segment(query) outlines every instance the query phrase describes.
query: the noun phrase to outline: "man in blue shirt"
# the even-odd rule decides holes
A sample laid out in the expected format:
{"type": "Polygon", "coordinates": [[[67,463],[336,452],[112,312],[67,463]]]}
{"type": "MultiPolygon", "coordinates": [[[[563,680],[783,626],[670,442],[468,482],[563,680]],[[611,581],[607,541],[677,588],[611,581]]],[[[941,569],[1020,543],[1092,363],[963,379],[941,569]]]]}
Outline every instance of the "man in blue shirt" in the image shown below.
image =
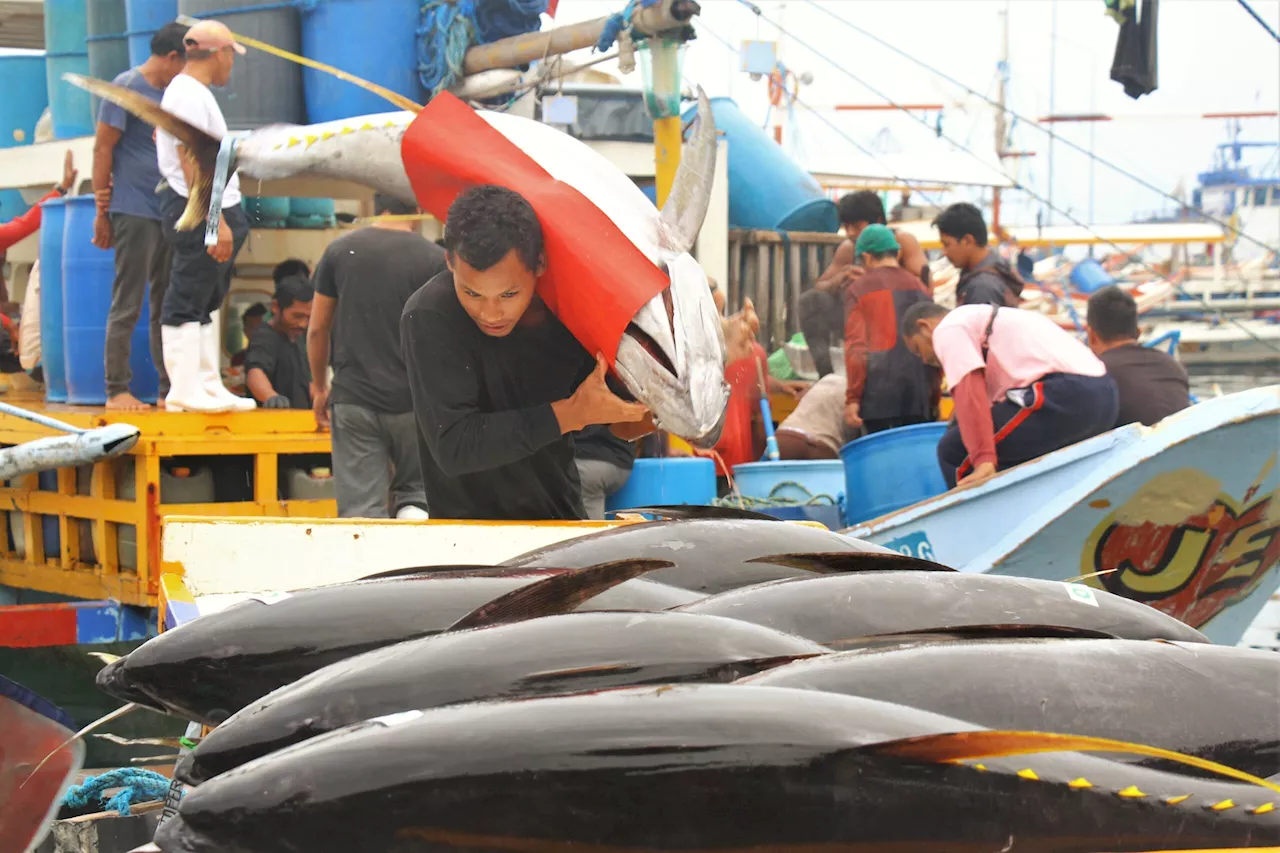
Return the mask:
{"type": "MultiPolygon", "coordinates": [[[[161,230],[159,198],[156,193],[160,178],[152,126],[109,101],[102,100],[96,129],[92,175],[97,207],[93,245],[103,249],[115,248],[115,276],[107,325],[105,350],[106,408],[120,410],[141,410],[149,408],[129,392],[131,338],[150,281],[150,346],[160,382],[159,398],[162,402],[169,390],[160,337],[161,306],[169,278],[172,251],[161,230]]],[[[158,30],[151,40],[151,55],[142,65],[119,74],[113,82],[160,102],[165,88],[185,66],[184,25],[174,22],[158,30]]]]}

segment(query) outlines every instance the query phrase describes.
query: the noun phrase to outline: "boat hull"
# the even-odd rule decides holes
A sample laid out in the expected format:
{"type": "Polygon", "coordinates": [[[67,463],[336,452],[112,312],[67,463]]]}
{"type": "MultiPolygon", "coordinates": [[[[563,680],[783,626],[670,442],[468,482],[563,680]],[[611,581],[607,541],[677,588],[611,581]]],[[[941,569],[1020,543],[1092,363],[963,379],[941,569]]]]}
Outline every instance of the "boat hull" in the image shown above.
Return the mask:
{"type": "Polygon", "coordinates": [[[949,493],[843,531],[848,535],[968,571],[1060,580],[1082,579],[1085,584],[1142,601],[1199,629],[1215,643],[1236,645],[1280,584],[1280,441],[1280,385],[1225,396],[1187,409],[1151,428],[1130,425],[1007,471],[977,488],[949,493]]]}

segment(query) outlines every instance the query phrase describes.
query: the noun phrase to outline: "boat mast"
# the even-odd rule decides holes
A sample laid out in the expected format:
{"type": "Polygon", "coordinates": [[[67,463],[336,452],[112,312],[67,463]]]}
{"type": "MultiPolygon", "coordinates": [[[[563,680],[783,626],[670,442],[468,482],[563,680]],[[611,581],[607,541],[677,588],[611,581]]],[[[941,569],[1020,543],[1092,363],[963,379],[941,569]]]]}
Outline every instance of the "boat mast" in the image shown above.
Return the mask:
{"type": "MultiPolygon", "coordinates": [[[[1001,55],[998,67],[997,111],[995,125],[995,150],[998,158],[1003,162],[1005,155],[1005,141],[1007,133],[1006,108],[1006,83],[1008,75],[1009,47],[1009,32],[1008,28],[1009,2],[1006,0],[1005,8],[998,13],[1001,19],[1001,55]]],[[[998,241],[1000,238],[1001,191],[998,186],[993,189],[992,229],[998,241]]]]}

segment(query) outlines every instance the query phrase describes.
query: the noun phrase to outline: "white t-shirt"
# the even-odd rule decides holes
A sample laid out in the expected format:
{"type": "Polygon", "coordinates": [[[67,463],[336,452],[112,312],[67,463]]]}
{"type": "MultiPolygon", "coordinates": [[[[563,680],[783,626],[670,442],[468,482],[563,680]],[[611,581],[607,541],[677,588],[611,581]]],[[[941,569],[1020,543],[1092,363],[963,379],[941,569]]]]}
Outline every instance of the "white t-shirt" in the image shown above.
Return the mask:
{"type": "MultiPolygon", "coordinates": [[[[184,73],[176,76],[165,90],[161,103],[164,110],[215,137],[220,139],[228,133],[226,122],[211,90],[198,80],[184,73]]],[[[190,195],[181,167],[177,150],[178,140],[164,130],[157,129],[156,144],[159,171],[172,189],[184,198],[190,195]]],[[[222,196],[222,209],[241,203],[241,195],[238,175],[232,174],[222,196]]]]}

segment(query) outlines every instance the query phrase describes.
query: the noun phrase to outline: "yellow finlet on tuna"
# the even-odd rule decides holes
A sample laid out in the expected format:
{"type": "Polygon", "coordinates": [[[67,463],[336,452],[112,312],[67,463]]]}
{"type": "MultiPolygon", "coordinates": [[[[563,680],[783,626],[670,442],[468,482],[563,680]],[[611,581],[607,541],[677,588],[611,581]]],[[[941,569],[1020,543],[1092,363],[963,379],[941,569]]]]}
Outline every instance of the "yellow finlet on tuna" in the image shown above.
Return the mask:
{"type": "Polygon", "coordinates": [[[1126,798],[1145,798],[1147,795],[1134,785],[1131,785],[1121,790],[1116,792],[1118,796],[1126,798]]]}
{"type": "Polygon", "coordinates": [[[1173,761],[1280,793],[1280,785],[1261,778],[1209,760],[1161,748],[1106,738],[1057,733],[1004,730],[987,730],[920,736],[871,745],[865,748],[869,752],[934,763],[971,759],[1001,757],[1052,752],[1113,752],[1133,754],[1173,761]]]}

